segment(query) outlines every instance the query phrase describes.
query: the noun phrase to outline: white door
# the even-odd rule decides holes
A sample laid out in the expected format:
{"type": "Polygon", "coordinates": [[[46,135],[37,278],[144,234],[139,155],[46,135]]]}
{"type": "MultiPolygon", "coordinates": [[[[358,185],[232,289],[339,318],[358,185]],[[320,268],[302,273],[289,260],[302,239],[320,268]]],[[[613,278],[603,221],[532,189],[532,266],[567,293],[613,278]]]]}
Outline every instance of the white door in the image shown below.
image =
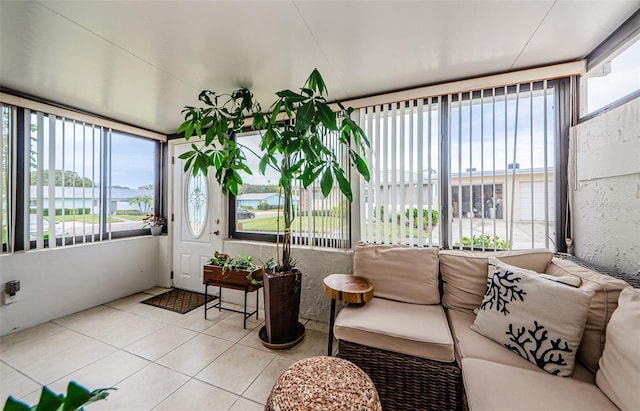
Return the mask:
{"type": "MultiPolygon", "coordinates": [[[[523,221],[544,221],[545,217],[545,201],[544,182],[534,182],[532,187],[531,182],[521,182],[519,187],[520,189],[520,220],[523,221]]],[[[555,221],[555,193],[553,183],[548,183],[548,215],[549,221],[555,221]]]]}
{"type": "Polygon", "coordinates": [[[222,250],[221,232],[221,192],[212,172],[207,178],[201,174],[195,177],[190,172],[184,173],[184,160],[179,159],[180,154],[190,150],[191,143],[174,145],[173,183],[173,279],[174,287],[193,291],[204,292],[204,287],[202,281],[202,267],[213,255],[215,250],[222,250]]]}

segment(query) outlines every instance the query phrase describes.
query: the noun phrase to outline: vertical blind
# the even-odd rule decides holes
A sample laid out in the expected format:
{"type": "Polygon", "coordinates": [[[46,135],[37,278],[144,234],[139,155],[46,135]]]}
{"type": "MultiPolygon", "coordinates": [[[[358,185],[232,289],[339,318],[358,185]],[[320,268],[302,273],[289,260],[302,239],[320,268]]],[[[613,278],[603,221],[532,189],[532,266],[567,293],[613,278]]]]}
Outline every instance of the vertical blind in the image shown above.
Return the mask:
{"type": "Polygon", "coordinates": [[[109,137],[110,131],[98,126],[37,111],[25,109],[24,134],[29,137],[29,143],[25,145],[25,164],[29,172],[24,175],[24,186],[29,189],[24,191],[25,214],[29,229],[24,231],[24,249],[63,246],[61,245],[91,242],[105,238],[100,219],[104,198],[102,194],[103,144],[109,137]]]}
{"type": "Polygon", "coordinates": [[[361,239],[371,243],[480,249],[545,248],[553,249],[554,227],[555,101],[554,90],[546,80],[367,107],[360,110],[360,122],[372,142],[367,160],[372,174],[371,182],[361,182],[361,239]]]}
{"type": "MultiPolygon", "coordinates": [[[[292,243],[310,245],[331,248],[350,248],[350,223],[349,202],[340,191],[337,180],[326,198],[322,195],[320,185],[316,182],[305,189],[298,180],[295,189],[299,201],[294,201],[294,218],[291,230],[292,243]]],[[[331,149],[344,169],[348,169],[348,157],[344,146],[339,143],[339,133],[324,130],[323,141],[325,145],[331,149]]]]}
{"type": "MultiPolygon", "coordinates": [[[[336,179],[327,197],[323,196],[319,180],[305,188],[300,180],[294,180],[292,188],[292,219],[290,233],[292,244],[324,247],[329,248],[349,248],[351,244],[350,204],[340,190],[336,179]]],[[[240,188],[238,196],[231,198],[231,208],[236,210],[236,220],[235,229],[231,234],[234,238],[273,241],[283,234],[284,220],[282,213],[283,201],[282,191],[278,189],[279,170],[267,166],[264,176],[256,172],[257,162],[253,173],[243,177],[244,183],[240,188]],[[244,212],[239,219],[241,209],[249,210],[252,216],[248,217],[244,212]]],[[[339,133],[321,128],[323,143],[335,154],[335,159],[344,170],[349,170],[348,152],[339,139],[339,133]]],[[[237,142],[251,152],[248,160],[253,162],[260,151],[261,137],[259,130],[237,135],[237,142]]],[[[280,156],[276,155],[277,160],[280,161],[280,156]]]]}
{"type": "Polygon", "coordinates": [[[13,252],[13,245],[11,239],[13,238],[14,216],[12,209],[12,202],[9,201],[11,197],[15,197],[14,189],[15,185],[12,179],[14,175],[9,159],[11,157],[15,141],[15,111],[14,107],[8,105],[2,104],[2,121],[0,124],[0,227],[1,231],[0,236],[1,251],[13,252]]]}
{"type": "Polygon", "coordinates": [[[440,205],[438,191],[438,177],[440,144],[439,133],[439,116],[440,106],[438,98],[428,98],[397,103],[374,106],[361,109],[361,123],[371,142],[371,148],[367,157],[368,164],[371,171],[371,180],[361,186],[361,239],[371,243],[392,244],[398,243],[422,246],[434,246],[440,243],[438,229],[440,205]]]}

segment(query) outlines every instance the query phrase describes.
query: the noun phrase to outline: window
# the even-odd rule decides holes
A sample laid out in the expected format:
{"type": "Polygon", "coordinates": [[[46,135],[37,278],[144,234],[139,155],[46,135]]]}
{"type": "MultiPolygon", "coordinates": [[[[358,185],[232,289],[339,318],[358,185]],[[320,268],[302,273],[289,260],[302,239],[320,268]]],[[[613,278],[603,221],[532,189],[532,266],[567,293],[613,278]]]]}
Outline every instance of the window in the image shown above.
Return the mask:
{"type": "Polygon", "coordinates": [[[618,102],[626,101],[626,97],[640,94],[640,34],[609,55],[601,62],[591,69],[581,79],[580,112],[581,118],[610,106],[614,106],[618,102]]]}
{"type": "Polygon", "coordinates": [[[555,106],[554,89],[549,88],[546,81],[449,95],[449,135],[450,147],[448,172],[450,184],[449,207],[451,219],[450,243],[455,247],[467,247],[483,249],[497,249],[550,248],[555,234],[554,225],[555,106]]]}
{"type": "Polygon", "coordinates": [[[481,249],[533,248],[544,247],[554,249],[555,223],[555,173],[556,128],[555,91],[546,81],[540,81],[377,106],[361,109],[361,122],[372,143],[368,159],[372,177],[369,183],[362,182],[361,239],[375,243],[401,243],[410,245],[481,249]]]}
{"type": "MultiPolygon", "coordinates": [[[[91,117],[56,108],[50,108],[59,113],[49,113],[41,110],[50,107],[39,103],[19,100],[37,108],[13,108],[3,106],[3,123],[0,150],[2,161],[0,172],[0,188],[2,192],[1,211],[3,250],[9,251],[15,238],[15,249],[49,248],[145,233],[140,229],[145,215],[156,211],[160,196],[157,184],[159,180],[160,142],[116,130],[98,123],[112,123],[98,118],[95,123],[89,121],[91,117]],[[10,136],[13,122],[12,118],[20,119],[15,130],[19,144],[12,148],[10,136]],[[78,118],[65,117],[66,114],[76,114],[78,118]],[[15,215],[15,225],[11,224],[12,215],[15,215]],[[10,188],[14,180],[16,189],[10,188]]],[[[2,95],[3,99],[13,96],[2,95]]]]}
{"type": "Polygon", "coordinates": [[[108,191],[108,207],[109,217],[106,231],[115,232],[140,229],[141,219],[149,213],[156,213],[156,189],[155,184],[158,170],[159,152],[158,154],[159,144],[154,141],[115,131],[109,133],[110,139],[110,159],[108,191]]]}
{"type": "MultiPolygon", "coordinates": [[[[231,237],[243,239],[255,239],[275,241],[277,234],[282,232],[284,224],[280,211],[284,200],[279,188],[279,173],[275,170],[267,168],[265,175],[259,173],[259,159],[261,135],[257,132],[251,132],[237,136],[237,143],[248,148],[247,152],[256,154],[247,157],[247,165],[255,173],[251,175],[243,175],[243,184],[239,189],[237,197],[230,197],[230,209],[236,211],[231,213],[231,237]]],[[[305,189],[301,184],[295,185],[293,199],[294,217],[291,228],[292,244],[316,245],[334,248],[348,248],[350,243],[349,205],[336,184],[334,188],[326,199],[322,196],[319,185],[313,184],[305,189]]],[[[327,134],[326,139],[338,150],[342,150],[337,140],[337,134],[327,134]]],[[[349,165],[346,152],[339,155],[343,165],[349,165]]]]}

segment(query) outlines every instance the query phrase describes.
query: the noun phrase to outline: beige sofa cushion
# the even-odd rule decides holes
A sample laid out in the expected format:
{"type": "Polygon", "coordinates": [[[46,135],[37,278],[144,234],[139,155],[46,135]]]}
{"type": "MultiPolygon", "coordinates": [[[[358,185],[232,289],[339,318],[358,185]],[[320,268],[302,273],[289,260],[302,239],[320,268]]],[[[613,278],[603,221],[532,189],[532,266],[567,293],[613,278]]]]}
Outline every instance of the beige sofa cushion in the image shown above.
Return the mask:
{"type": "MultiPolygon", "coordinates": [[[[545,372],[534,364],[521,357],[505,347],[482,335],[470,329],[475,319],[475,314],[464,311],[447,309],[446,313],[454,340],[456,359],[459,365],[464,358],[472,358],[483,359],[534,371],[545,372]]],[[[595,374],[591,372],[577,361],[571,378],[592,384],[595,384],[595,374]]]]}
{"type": "Polygon", "coordinates": [[[371,347],[396,352],[443,362],[454,362],[454,356],[453,341],[442,305],[432,305],[410,304],[374,297],[373,300],[363,305],[346,305],[337,316],[334,330],[336,338],[371,347]]]}
{"type": "Polygon", "coordinates": [[[627,286],[620,295],[617,308],[610,319],[606,333],[606,342],[600,362],[600,367],[596,377],[597,386],[619,407],[623,410],[640,410],[640,290],[627,286]]]}
{"type": "Polygon", "coordinates": [[[607,324],[618,303],[618,297],[620,293],[628,284],[622,280],[603,274],[594,271],[569,261],[555,257],[544,272],[560,277],[568,275],[572,275],[580,277],[582,281],[580,289],[593,292],[591,303],[583,336],[576,358],[595,374],[598,368],[598,364],[605,342],[607,324]]]}
{"type": "Polygon", "coordinates": [[[360,242],[356,247],[354,255],[354,274],[366,278],[373,284],[375,296],[415,304],[439,304],[440,300],[438,276],[439,270],[437,248],[422,248],[394,245],[373,245],[360,242]]]}
{"type": "Polygon", "coordinates": [[[544,278],[532,271],[526,270],[507,264],[496,258],[489,257],[489,286],[474,322],[472,329],[505,346],[553,375],[568,376],[572,375],[577,350],[580,344],[589,308],[592,293],[561,283],[544,278]]]}
{"type": "Polygon", "coordinates": [[[464,386],[470,411],[541,411],[567,411],[571,410],[580,411],[614,411],[618,409],[596,386],[569,378],[557,378],[547,373],[520,368],[480,359],[466,358],[461,361],[464,386]]]}
{"type": "Polygon", "coordinates": [[[440,268],[444,284],[443,305],[448,308],[452,308],[471,312],[480,306],[487,286],[488,257],[494,257],[499,258],[506,263],[537,272],[543,272],[553,257],[552,253],[547,250],[532,250],[489,252],[458,250],[441,250],[439,254],[440,268]]]}

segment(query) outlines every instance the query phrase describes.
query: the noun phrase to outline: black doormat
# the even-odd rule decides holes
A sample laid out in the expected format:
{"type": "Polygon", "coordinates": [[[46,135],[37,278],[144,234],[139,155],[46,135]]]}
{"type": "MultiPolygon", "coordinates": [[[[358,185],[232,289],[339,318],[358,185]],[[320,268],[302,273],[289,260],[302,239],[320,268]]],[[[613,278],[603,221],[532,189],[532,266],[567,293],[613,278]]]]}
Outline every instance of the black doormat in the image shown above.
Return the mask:
{"type": "MultiPolygon", "coordinates": [[[[205,295],[200,293],[179,289],[173,289],[167,292],[150,298],[141,302],[141,303],[169,310],[182,314],[186,313],[205,304],[205,295]]],[[[207,299],[207,303],[214,299],[214,296],[208,294],[207,299]]]]}

